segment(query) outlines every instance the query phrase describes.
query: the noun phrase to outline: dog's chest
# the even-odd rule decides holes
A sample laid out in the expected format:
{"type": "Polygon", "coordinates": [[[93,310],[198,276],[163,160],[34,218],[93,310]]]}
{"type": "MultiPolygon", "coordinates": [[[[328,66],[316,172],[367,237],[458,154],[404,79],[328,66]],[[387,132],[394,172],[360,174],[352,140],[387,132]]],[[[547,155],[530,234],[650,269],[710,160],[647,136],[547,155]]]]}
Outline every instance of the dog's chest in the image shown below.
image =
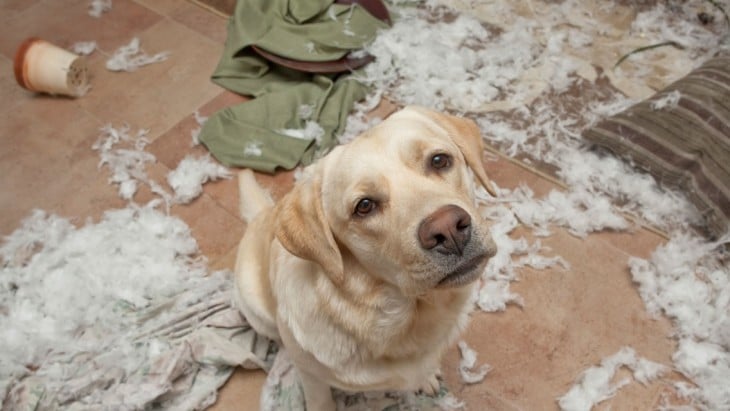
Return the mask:
{"type": "Polygon", "coordinates": [[[385,358],[393,360],[402,359],[413,359],[423,355],[427,352],[440,352],[448,346],[465,327],[470,309],[471,286],[459,289],[445,290],[439,290],[412,303],[399,306],[392,303],[385,309],[378,310],[377,314],[369,326],[362,330],[362,338],[368,342],[367,346],[373,360],[385,358]]]}

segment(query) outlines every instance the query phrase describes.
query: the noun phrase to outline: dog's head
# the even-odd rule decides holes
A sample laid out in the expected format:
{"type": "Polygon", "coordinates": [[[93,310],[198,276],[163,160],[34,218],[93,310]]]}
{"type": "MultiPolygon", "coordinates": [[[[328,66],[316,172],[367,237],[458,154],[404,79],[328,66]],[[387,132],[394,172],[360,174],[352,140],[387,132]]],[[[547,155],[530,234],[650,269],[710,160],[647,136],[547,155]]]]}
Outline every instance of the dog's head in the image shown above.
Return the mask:
{"type": "Polygon", "coordinates": [[[343,282],[347,264],[359,264],[374,277],[396,286],[406,295],[420,295],[434,288],[466,285],[479,277],[487,261],[497,251],[488,229],[475,210],[473,175],[492,193],[491,184],[482,167],[482,143],[478,128],[472,121],[416,107],[408,107],[396,113],[349,144],[337,148],[306,171],[294,188],[277,206],[274,220],[276,236],[288,251],[299,257],[319,263],[335,282],[343,282]]]}

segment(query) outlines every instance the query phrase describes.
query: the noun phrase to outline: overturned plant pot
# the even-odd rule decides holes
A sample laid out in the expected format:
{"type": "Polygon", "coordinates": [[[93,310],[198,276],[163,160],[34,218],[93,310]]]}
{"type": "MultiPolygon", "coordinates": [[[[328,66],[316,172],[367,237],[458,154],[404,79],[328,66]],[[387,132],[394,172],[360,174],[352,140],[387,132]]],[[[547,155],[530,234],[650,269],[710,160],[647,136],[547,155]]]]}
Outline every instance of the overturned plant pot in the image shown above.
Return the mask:
{"type": "Polygon", "coordinates": [[[23,87],[34,92],[42,92],[57,95],[63,95],[77,97],[84,95],[90,89],[88,70],[85,58],[38,38],[29,38],[22,43],[16,53],[14,61],[14,71],[17,82],[23,87]]]}

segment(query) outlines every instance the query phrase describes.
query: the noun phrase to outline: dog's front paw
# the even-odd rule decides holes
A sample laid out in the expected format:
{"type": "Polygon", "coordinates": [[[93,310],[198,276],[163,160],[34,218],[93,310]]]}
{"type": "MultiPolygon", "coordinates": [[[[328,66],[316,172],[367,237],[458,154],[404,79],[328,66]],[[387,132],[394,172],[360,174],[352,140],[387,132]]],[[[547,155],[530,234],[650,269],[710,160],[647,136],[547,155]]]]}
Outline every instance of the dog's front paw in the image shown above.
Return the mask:
{"type": "Polygon", "coordinates": [[[429,396],[435,396],[440,390],[440,382],[439,378],[441,377],[441,371],[436,369],[436,372],[432,373],[426,380],[421,383],[419,390],[419,392],[429,396]]]}

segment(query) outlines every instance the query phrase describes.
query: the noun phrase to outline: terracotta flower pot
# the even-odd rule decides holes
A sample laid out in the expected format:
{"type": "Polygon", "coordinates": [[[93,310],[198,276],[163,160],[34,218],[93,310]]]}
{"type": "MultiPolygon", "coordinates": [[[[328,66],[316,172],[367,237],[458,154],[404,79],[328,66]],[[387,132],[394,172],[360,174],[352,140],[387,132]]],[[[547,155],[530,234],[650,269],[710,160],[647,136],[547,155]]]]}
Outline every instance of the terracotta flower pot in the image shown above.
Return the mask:
{"type": "Polygon", "coordinates": [[[16,53],[14,61],[14,71],[17,82],[23,87],[34,92],[42,92],[57,95],[65,95],[75,97],[83,96],[90,88],[88,76],[88,70],[85,58],[40,39],[36,38],[29,38],[22,43],[16,53]]]}

